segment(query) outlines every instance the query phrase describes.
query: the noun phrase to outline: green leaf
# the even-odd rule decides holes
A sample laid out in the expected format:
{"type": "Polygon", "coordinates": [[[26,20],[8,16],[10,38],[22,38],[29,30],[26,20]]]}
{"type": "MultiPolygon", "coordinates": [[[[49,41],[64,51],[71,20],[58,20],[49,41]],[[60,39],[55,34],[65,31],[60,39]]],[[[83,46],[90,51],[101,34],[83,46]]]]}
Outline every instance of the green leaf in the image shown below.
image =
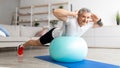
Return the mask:
{"type": "Polygon", "coordinates": [[[120,23],[120,15],[118,11],[116,15],[116,20],[118,26],[120,23]]]}

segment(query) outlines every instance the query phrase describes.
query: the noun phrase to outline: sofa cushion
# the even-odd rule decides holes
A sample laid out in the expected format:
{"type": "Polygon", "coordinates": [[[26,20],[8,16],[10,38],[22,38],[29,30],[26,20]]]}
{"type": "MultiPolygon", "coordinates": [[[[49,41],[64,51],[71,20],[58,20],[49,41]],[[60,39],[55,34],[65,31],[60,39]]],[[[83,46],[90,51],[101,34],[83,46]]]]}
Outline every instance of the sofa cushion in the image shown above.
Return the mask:
{"type": "Polygon", "coordinates": [[[25,26],[21,26],[20,29],[20,33],[21,37],[34,37],[37,32],[43,29],[41,28],[43,27],[35,27],[25,26]]]}
{"type": "Polygon", "coordinates": [[[49,29],[47,28],[43,28],[42,30],[38,31],[35,35],[35,37],[39,37],[43,36],[46,32],[48,32],[49,29]]]}
{"type": "Polygon", "coordinates": [[[0,42],[7,42],[5,43],[12,42],[18,42],[27,41],[31,38],[25,37],[0,37],[0,42]]]}
{"type": "Polygon", "coordinates": [[[11,25],[6,25],[0,24],[2,26],[10,33],[10,37],[19,37],[20,35],[19,31],[20,32],[19,30],[19,26],[11,25]]]}

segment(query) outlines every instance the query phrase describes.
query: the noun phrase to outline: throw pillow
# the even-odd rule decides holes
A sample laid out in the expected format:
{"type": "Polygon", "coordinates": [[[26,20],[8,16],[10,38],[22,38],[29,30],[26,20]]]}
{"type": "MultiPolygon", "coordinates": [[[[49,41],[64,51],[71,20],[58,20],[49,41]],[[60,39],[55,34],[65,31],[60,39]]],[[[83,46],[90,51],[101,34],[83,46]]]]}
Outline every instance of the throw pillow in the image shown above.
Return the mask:
{"type": "Polygon", "coordinates": [[[4,27],[0,26],[0,31],[4,32],[7,37],[11,36],[10,35],[10,34],[4,27]]]}
{"type": "Polygon", "coordinates": [[[6,37],[5,33],[4,32],[0,30],[0,37],[6,37]]]}

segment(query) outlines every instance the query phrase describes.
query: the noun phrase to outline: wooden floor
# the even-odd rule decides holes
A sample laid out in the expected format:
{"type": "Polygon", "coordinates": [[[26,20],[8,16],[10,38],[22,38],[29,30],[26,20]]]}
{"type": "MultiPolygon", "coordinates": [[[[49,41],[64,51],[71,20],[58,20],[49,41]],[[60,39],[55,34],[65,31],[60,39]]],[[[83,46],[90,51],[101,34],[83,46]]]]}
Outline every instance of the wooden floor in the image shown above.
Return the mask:
{"type": "MultiPolygon", "coordinates": [[[[52,63],[51,63],[41,60],[39,60],[33,57],[37,56],[48,55],[49,55],[49,47],[43,47],[45,48],[40,48],[34,49],[36,48],[30,48],[25,50],[25,54],[23,58],[22,62],[18,62],[18,59],[15,47],[13,51],[12,50],[8,51],[4,51],[0,52],[0,68],[66,68],[52,63]]],[[[120,49],[112,49],[96,48],[89,48],[87,58],[85,59],[88,59],[102,62],[107,63],[113,64],[116,65],[120,65],[120,49]]]]}

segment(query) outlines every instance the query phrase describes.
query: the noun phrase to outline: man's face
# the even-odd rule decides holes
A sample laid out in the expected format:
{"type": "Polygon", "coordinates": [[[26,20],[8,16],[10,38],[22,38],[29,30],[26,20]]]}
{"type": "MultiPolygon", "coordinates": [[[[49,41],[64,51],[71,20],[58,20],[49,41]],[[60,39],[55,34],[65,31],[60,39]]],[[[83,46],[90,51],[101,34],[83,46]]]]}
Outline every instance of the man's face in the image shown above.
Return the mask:
{"type": "Polygon", "coordinates": [[[78,15],[78,20],[79,24],[85,25],[87,23],[92,21],[91,14],[92,13],[84,12],[78,15]]]}

